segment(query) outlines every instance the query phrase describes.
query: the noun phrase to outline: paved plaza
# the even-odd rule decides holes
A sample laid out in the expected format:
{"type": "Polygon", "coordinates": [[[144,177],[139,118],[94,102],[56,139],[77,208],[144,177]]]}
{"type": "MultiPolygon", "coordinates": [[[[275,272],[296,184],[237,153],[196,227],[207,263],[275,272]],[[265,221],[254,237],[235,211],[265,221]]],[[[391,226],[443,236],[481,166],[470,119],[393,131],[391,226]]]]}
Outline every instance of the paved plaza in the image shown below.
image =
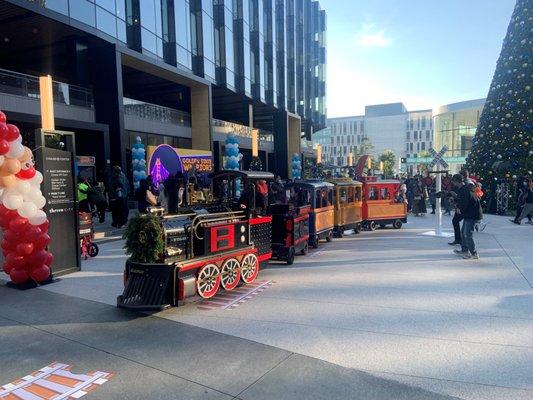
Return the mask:
{"type": "Polygon", "coordinates": [[[99,257],[85,261],[81,272],[62,277],[59,282],[23,293],[0,285],[1,386],[55,361],[70,364],[80,371],[107,370],[117,375],[86,398],[119,399],[405,399],[533,399],[533,225],[513,226],[506,217],[487,216],[488,227],[476,236],[481,260],[464,260],[453,255],[447,239],[420,235],[434,226],[432,216],[411,219],[401,230],[386,229],[346,236],[321,246],[290,266],[274,263],[260,273],[258,289],[246,292],[238,302],[228,302],[222,294],[212,303],[198,300],[151,316],[115,309],[116,296],[122,291],[123,241],[103,243],[99,257]]]}

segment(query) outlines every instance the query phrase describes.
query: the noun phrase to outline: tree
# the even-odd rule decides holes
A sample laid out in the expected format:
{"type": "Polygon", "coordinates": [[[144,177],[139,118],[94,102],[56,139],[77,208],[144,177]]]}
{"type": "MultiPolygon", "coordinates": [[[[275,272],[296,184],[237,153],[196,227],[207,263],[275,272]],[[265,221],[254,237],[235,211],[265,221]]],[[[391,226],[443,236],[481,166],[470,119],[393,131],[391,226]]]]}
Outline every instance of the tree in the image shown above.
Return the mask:
{"type": "Polygon", "coordinates": [[[370,151],[375,147],[367,136],[363,136],[361,139],[361,143],[357,146],[355,148],[353,152],[352,151],[354,166],[358,162],[360,157],[364,155],[369,155],[370,151]]]}
{"type": "MultiPolygon", "coordinates": [[[[421,174],[425,174],[428,170],[428,165],[424,163],[420,163],[422,164],[418,164],[418,169],[421,174]]],[[[418,153],[418,157],[421,158],[427,158],[432,156],[430,154],[428,150],[423,150],[418,153]]]]}
{"type": "Polygon", "coordinates": [[[391,178],[394,176],[395,164],[395,155],[393,151],[391,150],[385,150],[380,156],[378,161],[383,162],[383,174],[385,178],[391,178]]]}
{"type": "Polygon", "coordinates": [[[531,175],[533,168],[533,128],[532,119],[533,115],[531,90],[533,71],[533,62],[531,54],[532,41],[531,36],[533,12],[533,0],[517,0],[507,32],[486,101],[473,142],[472,148],[467,160],[467,168],[480,178],[486,190],[490,191],[499,180],[513,178],[524,175],[531,175]]]}

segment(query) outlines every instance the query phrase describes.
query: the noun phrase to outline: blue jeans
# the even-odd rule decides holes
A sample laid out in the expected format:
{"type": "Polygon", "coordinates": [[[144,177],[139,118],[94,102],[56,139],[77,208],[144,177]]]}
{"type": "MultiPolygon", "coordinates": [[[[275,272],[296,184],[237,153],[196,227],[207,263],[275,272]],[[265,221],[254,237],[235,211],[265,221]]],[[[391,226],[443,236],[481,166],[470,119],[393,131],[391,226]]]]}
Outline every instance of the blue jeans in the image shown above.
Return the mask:
{"type": "Polygon", "coordinates": [[[462,252],[466,252],[470,251],[471,254],[476,254],[476,249],[475,244],[473,238],[474,229],[476,224],[480,222],[479,220],[469,219],[464,219],[461,229],[461,242],[462,252]]]}

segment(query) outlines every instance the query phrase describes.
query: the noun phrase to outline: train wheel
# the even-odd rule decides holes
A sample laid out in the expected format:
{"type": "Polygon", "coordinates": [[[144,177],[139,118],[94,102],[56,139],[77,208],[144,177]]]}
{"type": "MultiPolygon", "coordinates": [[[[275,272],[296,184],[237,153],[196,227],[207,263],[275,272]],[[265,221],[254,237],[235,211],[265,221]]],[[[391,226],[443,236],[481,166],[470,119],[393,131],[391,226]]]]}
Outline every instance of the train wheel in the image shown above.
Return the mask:
{"type": "Polygon", "coordinates": [[[306,255],[308,252],[309,247],[309,243],[306,241],[303,248],[302,247],[301,253],[302,255],[306,255]]]}
{"type": "Polygon", "coordinates": [[[319,243],[319,239],[318,235],[315,235],[311,237],[311,241],[310,243],[313,249],[314,247],[314,249],[318,248],[319,243]]]}
{"type": "Polygon", "coordinates": [[[376,225],[375,221],[370,221],[368,224],[368,229],[371,231],[375,231],[376,229],[376,225]]]}
{"type": "Polygon", "coordinates": [[[291,265],[294,263],[295,255],[295,251],[294,247],[291,247],[288,252],[287,259],[286,258],[286,263],[287,265],[291,265]]]}
{"type": "Polygon", "coordinates": [[[257,257],[253,254],[247,254],[242,261],[241,266],[241,278],[245,283],[249,283],[253,282],[256,278],[259,272],[259,263],[257,257]]]}
{"type": "Polygon", "coordinates": [[[343,238],[344,234],[344,229],[343,227],[339,227],[336,231],[335,233],[335,237],[339,238],[343,238]]]}
{"type": "Polygon", "coordinates": [[[398,219],[394,221],[393,226],[396,229],[400,229],[402,226],[402,221],[398,219]]]}
{"type": "Polygon", "coordinates": [[[360,233],[362,228],[360,223],[357,223],[355,226],[354,230],[355,234],[359,234],[360,233]]]}
{"type": "Polygon", "coordinates": [[[213,264],[208,264],[203,267],[199,271],[196,283],[198,293],[201,297],[205,298],[209,298],[214,296],[218,290],[220,285],[221,278],[220,277],[220,272],[217,266],[213,264]]]}
{"type": "Polygon", "coordinates": [[[221,268],[221,284],[224,289],[228,290],[232,290],[238,285],[240,277],[240,264],[236,259],[232,258],[227,260],[223,264],[221,268]]]}
{"type": "Polygon", "coordinates": [[[332,242],[333,238],[333,232],[331,231],[329,231],[327,236],[326,237],[326,241],[328,242],[332,242]]]}

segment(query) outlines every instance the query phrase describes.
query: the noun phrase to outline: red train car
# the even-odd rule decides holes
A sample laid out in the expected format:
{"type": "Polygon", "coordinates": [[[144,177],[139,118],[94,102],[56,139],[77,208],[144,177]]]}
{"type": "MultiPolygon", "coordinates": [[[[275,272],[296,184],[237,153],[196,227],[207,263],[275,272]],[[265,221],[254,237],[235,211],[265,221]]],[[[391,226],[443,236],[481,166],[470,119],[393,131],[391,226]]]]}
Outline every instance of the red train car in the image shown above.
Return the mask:
{"type": "Polygon", "coordinates": [[[377,226],[383,227],[390,225],[397,229],[401,228],[403,223],[407,223],[407,208],[405,202],[397,202],[396,198],[400,188],[401,182],[396,180],[379,180],[375,177],[366,177],[361,179],[363,183],[363,206],[362,213],[365,227],[370,230],[375,230],[377,226]]]}
{"type": "Polygon", "coordinates": [[[290,203],[288,204],[274,204],[269,206],[269,212],[272,217],[272,258],[285,261],[289,265],[293,264],[295,256],[297,253],[304,255],[308,253],[309,237],[309,216],[310,206],[306,205],[298,207],[290,203]]]}

